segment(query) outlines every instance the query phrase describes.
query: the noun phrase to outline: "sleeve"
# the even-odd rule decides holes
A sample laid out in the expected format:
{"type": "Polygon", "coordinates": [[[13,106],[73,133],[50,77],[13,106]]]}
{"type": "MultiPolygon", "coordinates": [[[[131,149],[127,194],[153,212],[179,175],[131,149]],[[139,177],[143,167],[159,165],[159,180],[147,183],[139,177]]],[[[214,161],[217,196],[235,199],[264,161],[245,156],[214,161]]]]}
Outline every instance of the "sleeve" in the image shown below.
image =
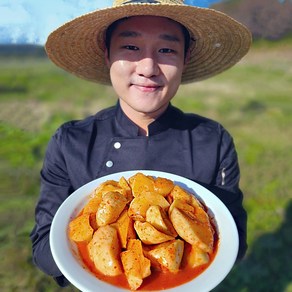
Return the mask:
{"type": "Polygon", "coordinates": [[[239,260],[243,258],[246,252],[247,248],[247,235],[247,214],[243,206],[243,194],[239,187],[240,173],[237,154],[232,137],[230,135],[226,130],[222,128],[222,132],[220,148],[220,155],[219,166],[216,179],[216,185],[213,187],[211,187],[213,192],[220,198],[222,202],[226,205],[233,217],[237,226],[239,237],[239,250],[237,259],[239,260]]]}
{"type": "Polygon", "coordinates": [[[30,235],[32,246],[33,260],[36,266],[45,273],[53,277],[60,286],[66,286],[69,282],[65,279],[55,263],[50,249],[49,236],[51,224],[54,216],[59,207],[72,191],[72,189],[66,168],[66,164],[60,146],[61,135],[59,130],[52,138],[48,145],[41,174],[41,186],[40,195],[35,210],[35,225],[30,235]]]}

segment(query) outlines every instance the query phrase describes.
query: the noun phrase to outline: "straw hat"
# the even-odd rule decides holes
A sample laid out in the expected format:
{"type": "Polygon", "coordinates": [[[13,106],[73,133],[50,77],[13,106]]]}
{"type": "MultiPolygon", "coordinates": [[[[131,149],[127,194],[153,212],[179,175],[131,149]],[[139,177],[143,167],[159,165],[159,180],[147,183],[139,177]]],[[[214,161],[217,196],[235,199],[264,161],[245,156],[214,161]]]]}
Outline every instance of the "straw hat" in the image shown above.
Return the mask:
{"type": "Polygon", "coordinates": [[[109,74],[108,68],[105,63],[104,54],[105,47],[104,40],[107,27],[116,20],[126,17],[142,15],[162,16],[172,19],[180,23],[188,29],[192,38],[195,39],[191,48],[191,57],[185,71],[182,76],[182,83],[187,83],[208,78],[217,74],[229,68],[239,61],[249,50],[251,43],[251,34],[247,28],[227,15],[215,10],[185,5],[182,0],[115,0],[112,7],[97,10],[79,17],[65,24],[50,34],[46,44],[46,49],[48,56],[56,65],[77,76],[87,80],[104,84],[111,84],[109,74]]]}

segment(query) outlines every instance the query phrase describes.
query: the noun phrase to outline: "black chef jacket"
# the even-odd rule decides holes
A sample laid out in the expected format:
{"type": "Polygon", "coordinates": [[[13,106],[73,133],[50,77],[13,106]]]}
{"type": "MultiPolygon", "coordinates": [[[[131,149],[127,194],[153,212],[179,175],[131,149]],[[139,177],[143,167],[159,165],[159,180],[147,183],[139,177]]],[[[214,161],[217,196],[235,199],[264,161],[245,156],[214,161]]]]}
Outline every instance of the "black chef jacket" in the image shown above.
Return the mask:
{"type": "Polygon", "coordinates": [[[242,257],[246,250],[246,213],[242,206],[242,194],[239,188],[239,169],[236,151],[231,136],[220,124],[209,119],[193,114],[186,114],[171,105],[167,108],[166,112],[149,126],[149,136],[140,136],[138,127],[124,114],[119,104],[115,105],[81,121],[72,121],[61,126],[49,142],[41,174],[41,186],[40,197],[36,207],[36,223],[31,235],[34,262],[41,270],[55,278],[59,285],[65,285],[66,281],[57,267],[52,257],[49,242],[49,235],[51,223],[55,213],[64,200],[75,190],[92,180],[102,176],[117,172],[131,170],[150,170],[163,171],[179,175],[200,183],[212,191],[223,201],[234,217],[239,232],[240,244],[238,258],[242,257]]]}

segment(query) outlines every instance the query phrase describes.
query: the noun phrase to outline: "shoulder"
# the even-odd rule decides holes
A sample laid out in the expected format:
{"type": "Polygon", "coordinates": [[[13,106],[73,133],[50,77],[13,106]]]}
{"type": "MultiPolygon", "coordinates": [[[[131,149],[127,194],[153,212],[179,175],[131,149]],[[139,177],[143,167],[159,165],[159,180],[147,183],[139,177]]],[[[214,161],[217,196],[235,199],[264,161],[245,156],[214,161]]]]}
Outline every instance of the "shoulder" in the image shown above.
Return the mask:
{"type": "Polygon", "coordinates": [[[56,131],[54,135],[54,139],[61,140],[67,138],[74,137],[78,136],[80,138],[87,135],[92,133],[95,130],[102,126],[102,127],[106,124],[110,124],[113,119],[114,119],[116,110],[115,106],[102,110],[91,116],[85,118],[81,120],[72,120],[65,123],[60,126],[56,131]]]}
{"type": "Polygon", "coordinates": [[[229,132],[225,128],[221,123],[212,119],[193,113],[188,113],[184,112],[177,108],[172,106],[171,108],[172,114],[171,112],[172,120],[172,127],[179,130],[188,131],[192,137],[196,137],[196,139],[207,141],[217,141],[218,144],[225,143],[232,143],[233,139],[229,132]]]}
{"type": "Polygon", "coordinates": [[[59,127],[58,131],[67,131],[82,130],[86,130],[86,128],[90,128],[94,125],[99,124],[97,123],[102,122],[110,120],[115,117],[115,107],[109,107],[111,108],[104,109],[98,112],[94,115],[84,118],[86,119],[78,120],[74,120],[67,122],[63,124],[59,127]]]}
{"type": "Polygon", "coordinates": [[[115,107],[109,107],[111,108],[104,109],[98,112],[94,115],[87,117],[81,120],[74,120],[67,122],[62,125],[61,125],[60,129],[79,129],[85,128],[95,123],[112,119],[115,115],[115,107]]]}
{"type": "Polygon", "coordinates": [[[209,130],[210,131],[220,132],[225,129],[224,128],[220,123],[216,121],[206,117],[193,113],[187,113],[177,108],[172,106],[171,108],[173,119],[174,122],[177,127],[186,128],[190,130],[201,129],[209,130]]]}

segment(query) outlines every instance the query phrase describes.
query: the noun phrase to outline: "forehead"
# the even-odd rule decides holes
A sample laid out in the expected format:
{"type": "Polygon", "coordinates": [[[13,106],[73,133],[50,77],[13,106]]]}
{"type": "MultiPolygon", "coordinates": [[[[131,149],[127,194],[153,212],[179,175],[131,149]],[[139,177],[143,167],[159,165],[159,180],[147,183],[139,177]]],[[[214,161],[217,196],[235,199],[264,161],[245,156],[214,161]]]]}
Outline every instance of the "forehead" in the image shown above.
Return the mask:
{"type": "Polygon", "coordinates": [[[143,34],[143,33],[153,35],[158,34],[156,35],[167,34],[176,35],[180,39],[183,35],[182,29],[182,25],[177,22],[165,17],[153,16],[135,16],[123,19],[117,23],[113,32],[114,33],[118,34],[122,31],[137,31],[143,34]]]}

